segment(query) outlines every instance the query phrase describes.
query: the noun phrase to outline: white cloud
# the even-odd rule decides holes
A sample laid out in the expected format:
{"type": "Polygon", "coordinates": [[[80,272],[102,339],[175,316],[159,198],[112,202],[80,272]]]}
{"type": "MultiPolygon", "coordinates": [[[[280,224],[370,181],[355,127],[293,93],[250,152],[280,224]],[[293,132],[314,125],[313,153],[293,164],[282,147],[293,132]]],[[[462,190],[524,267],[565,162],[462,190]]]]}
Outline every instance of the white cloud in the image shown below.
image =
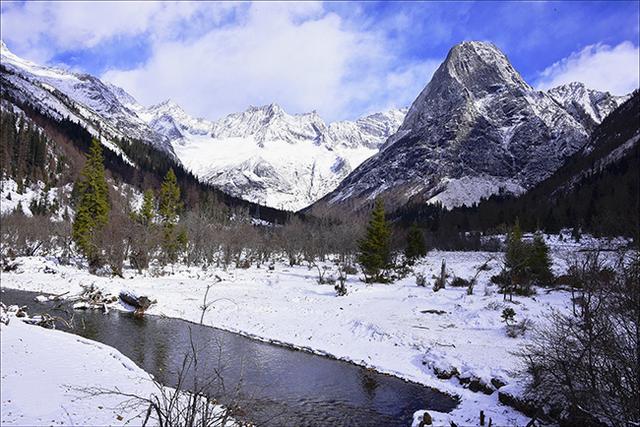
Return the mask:
{"type": "Polygon", "coordinates": [[[633,91],[640,86],[640,49],[628,40],[613,47],[605,44],[590,45],[553,64],[545,69],[539,76],[536,85],[539,89],[546,89],[574,81],[583,82],[586,86],[597,90],[608,91],[616,95],[623,95],[633,91]]]}
{"type": "MultiPolygon", "coordinates": [[[[316,110],[327,120],[345,119],[386,108],[409,105],[429,80],[439,61],[407,61],[397,56],[397,49],[384,28],[378,28],[364,17],[349,19],[330,12],[320,2],[277,2],[261,3],[220,2],[36,2],[12,3],[2,2],[2,37],[17,54],[40,63],[51,62],[55,55],[65,51],[107,47],[124,37],[139,37],[151,46],[151,55],[133,69],[108,69],[101,77],[122,87],[144,104],[152,104],[171,97],[193,115],[214,118],[255,105],[277,102],[290,112],[305,112],[316,110]]],[[[406,26],[406,16],[396,24],[406,26]]]]}
{"type": "Polygon", "coordinates": [[[210,23],[219,22],[228,10],[242,6],[238,3],[182,2],[178,3],[145,1],[134,2],[108,1],[99,2],[79,1],[69,2],[3,2],[1,15],[2,37],[16,52],[33,60],[44,62],[50,60],[55,54],[71,49],[91,48],[114,37],[137,36],[149,32],[151,37],[170,37],[178,24],[189,20],[199,13],[210,23]]]}
{"type": "Polygon", "coordinates": [[[430,77],[438,63],[431,61],[418,62],[398,66],[398,61],[383,34],[352,27],[338,15],[325,12],[319,3],[273,4],[253,3],[236,23],[215,28],[197,39],[186,41],[156,40],[151,58],[141,67],[133,70],[108,70],[102,77],[126,89],[145,104],[159,102],[168,97],[185,107],[190,113],[210,118],[245,109],[250,104],[256,105],[277,102],[290,112],[307,112],[315,109],[327,120],[350,118],[373,109],[407,105],[412,102],[430,77]]]}

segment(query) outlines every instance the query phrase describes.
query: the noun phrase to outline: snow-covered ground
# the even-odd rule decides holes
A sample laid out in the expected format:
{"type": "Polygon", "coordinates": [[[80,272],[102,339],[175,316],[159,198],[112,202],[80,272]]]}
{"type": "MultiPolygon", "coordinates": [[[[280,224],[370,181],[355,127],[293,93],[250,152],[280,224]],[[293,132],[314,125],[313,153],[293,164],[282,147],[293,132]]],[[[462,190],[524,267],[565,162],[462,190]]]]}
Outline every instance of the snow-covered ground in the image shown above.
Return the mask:
{"type": "Polygon", "coordinates": [[[137,410],[120,406],[127,398],[115,395],[105,395],[91,396],[82,390],[99,387],[110,390],[118,389],[122,392],[142,396],[148,396],[158,391],[148,374],[114,348],[67,333],[27,324],[12,316],[8,325],[1,324],[1,379],[0,383],[1,405],[1,425],[20,425],[24,426],[47,425],[140,425],[142,421],[137,410]]]}
{"type": "MultiPolygon", "coordinates": [[[[22,192],[18,192],[18,185],[13,179],[0,179],[0,215],[8,214],[14,211],[20,206],[23,213],[28,216],[33,216],[30,207],[33,200],[39,201],[45,197],[50,205],[55,201],[66,206],[72,190],[72,185],[68,184],[62,187],[49,188],[45,193],[45,184],[40,181],[25,188],[22,192]]],[[[59,210],[56,215],[51,216],[53,220],[61,220],[62,210],[59,210]]],[[[74,211],[68,209],[69,214],[74,211]]]]}
{"type": "MultiPolygon", "coordinates": [[[[217,268],[206,269],[175,266],[172,273],[136,275],[133,271],[125,271],[125,279],[93,276],[75,267],[57,265],[56,260],[35,257],[19,259],[23,263],[17,272],[2,274],[3,287],[50,293],[79,292],[82,285],[94,284],[116,295],[122,288],[150,296],[158,301],[147,313],[199,321],[201,304],[207,284],[212,285],[208,300],[219,299],[205,315],[205,324],[236,332],[259,339],[288,344],[320,354],[328,354],[426,385],[461,397],[461,404],[450,414],[431,413],[437,423],[449,424],[449,419],[461,425],[477,423],[480,409],[497,425],[522,425],[528,421],[522,414],[498,403],[498,392],[488,395],[465,388],[456,377],[446,380],[436,378],[434,368],[445,370],[456,368],[461,378],[476,379],[489,386],[492,379],[514,384],[519,361],[513,353],[527,338],[508,338],[501,317],[502,309],[507,306],[514,308],[517,321],[527,318],[535,324],[545,323],[549,309],[568,309],[570,295],[566,292],[541,290],[533,297],[514,297],[513,303],[505,302],[488,280],[500,270],[501,255],[481,252],[445,252],[433,251],[415,267],[415,272],[424,272],[428,280],[428,287],[417,287],[413,274],[392,284],[366,285],[356,276],[349,276],[347,296],[337,297],[332,286],[317,284],[315,269],[277,264],[272,272],[266,268],[232,269],[227,271],[217,268]],[[450,275],[470,279],[490,257],[489,270],[480,272],[473,295],[466,295],[466,288],[448,288],[435,292],[431,289],[432,275],[438,273],[444,258],[450,275]]],[[[556,256],[553,268],[559,273],[566,269],[566,262],[556,256]]]]}

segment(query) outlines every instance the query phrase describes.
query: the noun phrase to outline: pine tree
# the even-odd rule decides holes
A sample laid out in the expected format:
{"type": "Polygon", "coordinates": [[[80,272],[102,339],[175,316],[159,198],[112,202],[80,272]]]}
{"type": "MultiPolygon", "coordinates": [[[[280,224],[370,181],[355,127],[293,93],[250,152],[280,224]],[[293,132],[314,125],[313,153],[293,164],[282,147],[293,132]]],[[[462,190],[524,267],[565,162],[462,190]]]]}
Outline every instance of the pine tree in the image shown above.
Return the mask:
{"type": "Polygon", "coordinates": [[[135,214],[135,219],[137,222],[147,228],[152,222],[155,215],[155,207],[154,194],[152,190],[145,190],[143,197],[143,202],[139,212],[135,214]]]}
{"type": "Polygon", "coordinates": [[[74,192],[78,199],[72,230],[73,239],[83,255],[88,259],[90,270],[94,271],[100,265],[101,252],[97,242],[99,233],[108,222],[110,207],[109,203],[108,186],[106,180],[100,141],[93,139],[88,158],[78,180],[75,184],[74,192]]]}
{"type": "Polygon", "coordinates": [[[551,260],[549,254],[549,249],[544,240],[543,234],[539,231],[534,234],[533,242],[530,246],[529,254],[527,263],[532,281],[538,284],[548,284],[553,278],[551,271],[551,260]]]}
{"type": "Polygon", "coordinates": [[[181,244],[179,234],[176,230],[176,226],[178,218],[178,214],[182,207],[180,200],[180,189],[173,169],[169,169],[160,190],[159,203],[159,212],[163,228],[163,247],[166,260],[173,262],[177,261],[177,257],[181,244]]]}
{"type": "Polygon", "coordinates": [[[518,219],[512,229],[508,234],[507,238],[505,256],[505,265],[507,269],[511,271],[524,268],[526,263],[526,249],[522,239],[522,233],[518,219]]]}
{"type": "Polygon", "coordinates": [[[407,245],[405,251],[405,257],[408,263],[411,265],[415,262],[415,260],[426,255],[427,251],[423,233],[419,228],[415,222],[410,229],[407,238],[407,245]]]}
{"type": "Polygon", "coordinates": [[[362,267],[367,281],[381,282],[385,281],[384,274],[390,263],[390,229],[386,221],[384,207],[383,203],[381,199],[377,199],[366,231],[366,235],[359,245],[359,252],[358,260],[362,267]]]}

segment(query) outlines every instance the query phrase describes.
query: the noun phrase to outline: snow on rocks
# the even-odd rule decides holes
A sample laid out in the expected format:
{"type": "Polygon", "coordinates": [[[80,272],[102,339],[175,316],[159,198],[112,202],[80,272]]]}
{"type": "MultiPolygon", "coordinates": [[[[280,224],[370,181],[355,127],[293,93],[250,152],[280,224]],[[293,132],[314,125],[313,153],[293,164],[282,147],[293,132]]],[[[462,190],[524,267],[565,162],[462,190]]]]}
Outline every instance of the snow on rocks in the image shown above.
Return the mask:
{"type": "MultiPolygon", "coordinates": [[[[104,292],[116,295],[123,289],[129,289],[139,295],[152,295],[159,301],[147,310],[148,314],[164,315],[199,322],[202,315],[205,324],[259,339],[345,360],[435,388],[460,398],[460,405],[445,417],[459,425],[477,424],[480,410],[497,425],[527,424],[527,416],[499,403],[497,390],[517,381],[518,358],[512,353],[527,341],[527,335],[510,338],[500,317],[502,307],[510,306],[516,311],[516,322],[527,318],[536,325],[546,322],[549,309],[570,309],[570,293],[564,291],[540,292],[534,298],[514,296],[514,302],[504,302],[501,294],[486,291],[494,288],[488,279],[499,272],[501,254],[481,252],[432,252],[414,267],[414,272],[423,272],[428,283],[425,287],[416,286],[413,274],[389,285],[366,285],[354,274],[347,279],[348,295],[337,298],[332,285],[318,285],[316,272],[306,266],[291,267],[277,262],[273,268],[222,269],[173,266],[174,273],[157,276],[148,271],[141,275],[132,270],[125,270],[123,278],[97,277],[71,266],[56,266],[60,274],[47,275],[41,270],[52,261],[37,257],[21,258],[23,274],[4,273],[2,285],[11,288],[50,293],[80,292],[83,284],[91,281],[104,292]],[[466,288],[447,287],[437,292],[432,291],[432,277],[438,274],[444,258],[450,275],[469,279],[492,257],[486,268],[479,271],[473,295],[467,295],[466,288]],[[216,301],[203,316],[200,307],[209,285],[209,301],[216,301]],[[438,372],[452,371],[450,379],[438,379],[438,372]]],[[[554,259],[554,270],[560,274],[567,266],[562,259],[554,259]]]]}

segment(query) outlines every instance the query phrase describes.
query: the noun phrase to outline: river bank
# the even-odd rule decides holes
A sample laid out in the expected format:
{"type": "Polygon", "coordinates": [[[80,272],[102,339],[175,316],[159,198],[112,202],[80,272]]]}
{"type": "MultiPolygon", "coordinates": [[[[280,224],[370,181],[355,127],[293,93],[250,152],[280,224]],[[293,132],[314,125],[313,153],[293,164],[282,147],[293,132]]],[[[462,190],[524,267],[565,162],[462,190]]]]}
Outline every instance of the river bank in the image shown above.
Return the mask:
{"type": "MultiPolygon", "coordinates": [[[[59,266],[55,260],[34,257],[17,259],[20,265],[17,271],[3,274],[3,287],[51,293],[79,292],[82,286],[91,284],[114,294],[126,289],[155,298],[158,302],[149,309],[149,313],[199,322],[206,286],[211,285],[207,301],[216,301],[204,315],[203,323],[263,340],[287,345],[349,361],[438,389],[461,398],[461,404],[449,414],[431,414],[437,423],[448,424],[451,420],[461,425],[476,424],[481,410],[498,425],[523,425],[528,421],[527,417],[499,403],[496,390],[486,390],[492,394],[471,391],[470,381],[492,388],[492,379],[507,384],[517,383],[518,359],[512,353],[528,340],[526,335],[515,338],[508,337],[500,315],[503,307],[510,306],[516,310],[516,320],[529,319],[532,324],[543,324],[550,309],[566,310],[570,303],[568,292],[540,290],[534,297],[514,297],[514,303],[505,303],[488,279],[500,269],[500,261],[494,253],[433,251],[413,269],[421,272],[430,280],[445,260],[450,275],[465,278],[475,275],[477,268],[488,260],[487,269],[479,273],[473,295],[467,295],[466,288],[448,288],[435,292],[429,287],[417,287],[414,274],[389,285],[366,285],[353,275],[347,282],[348,296],[337,297],[331,285],[318,285],[315,271],[305,266],[291,267],[277,263],[273,269],[257,268],[224,270],[213,268],[206,270],[177,266],[165,269],[163,276],[158,273],[139,275],[129,269],[123,278],[97,277],[73,266],[59,266]],[[455,370],[457,375],[448,379],[439,378],[435,373],[455,370]]],[[[565,261],[555,258],[554,267],[558,273],[567,267],[565,261]]]]}

